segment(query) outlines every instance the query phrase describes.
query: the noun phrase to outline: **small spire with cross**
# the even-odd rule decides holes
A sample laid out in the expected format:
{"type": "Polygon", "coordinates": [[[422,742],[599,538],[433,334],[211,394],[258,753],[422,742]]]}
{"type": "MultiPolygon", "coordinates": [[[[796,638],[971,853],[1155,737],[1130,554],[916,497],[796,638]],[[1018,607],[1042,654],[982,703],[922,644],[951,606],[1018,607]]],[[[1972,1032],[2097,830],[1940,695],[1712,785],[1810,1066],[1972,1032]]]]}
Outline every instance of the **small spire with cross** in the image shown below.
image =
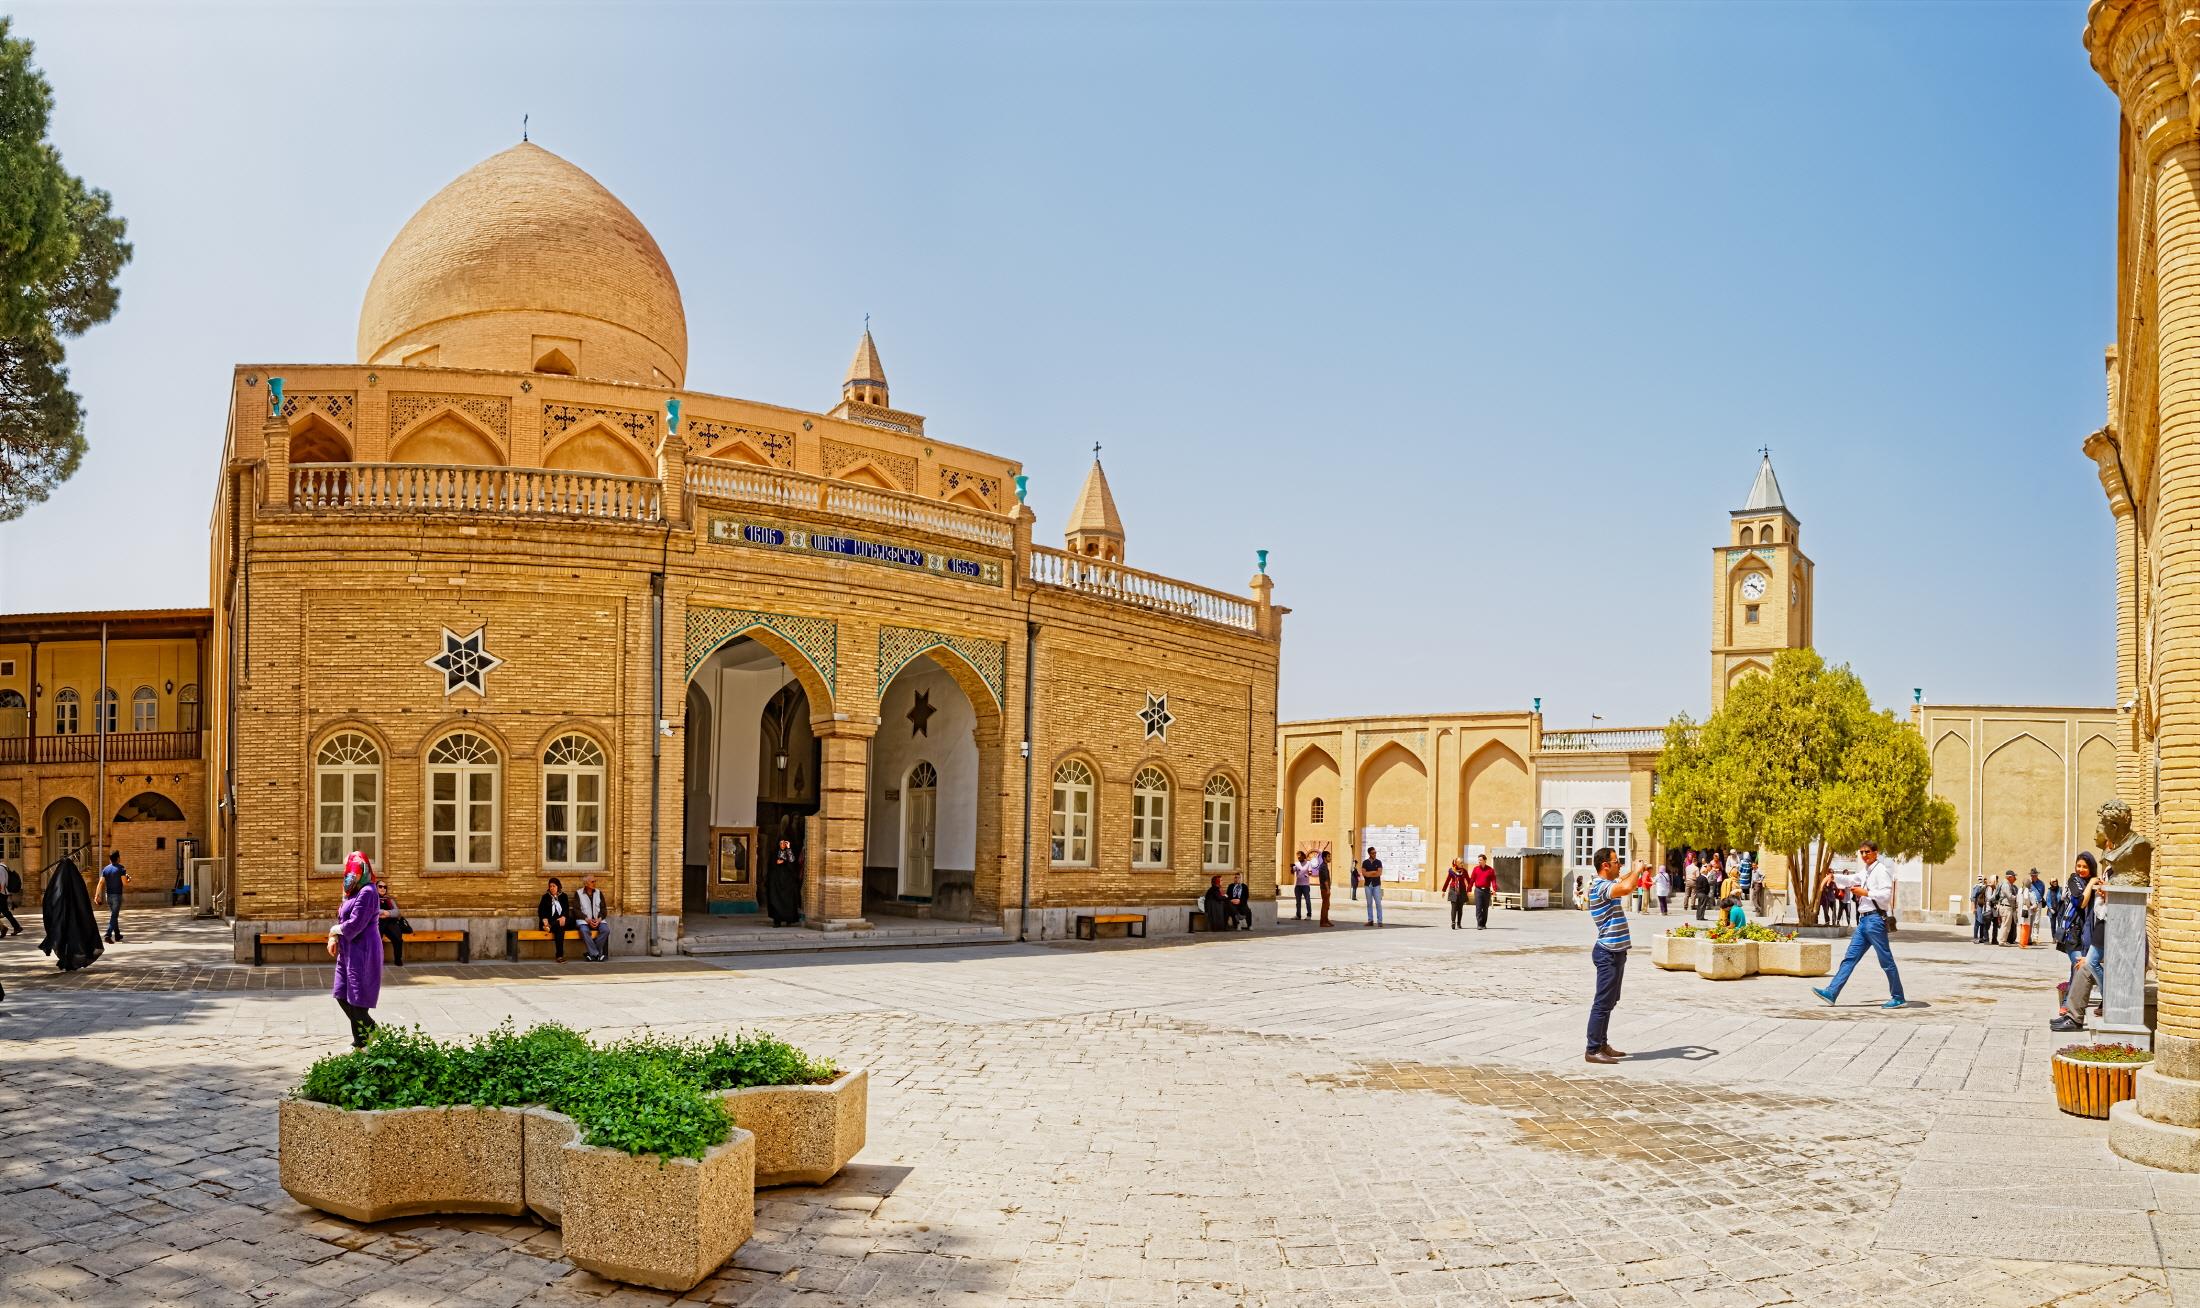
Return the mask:
{"type": "Polygon", "coordinates": [[[528,126],[530,115],[523,113],[523,143],[529,142],[529,135],[528,126]]]}
{"type": "Polygon", "coordinates": [[[1096,463],[1100,460],[1102,445],[1096,441],[1093,447],[1093,451],[1096,463]]]}

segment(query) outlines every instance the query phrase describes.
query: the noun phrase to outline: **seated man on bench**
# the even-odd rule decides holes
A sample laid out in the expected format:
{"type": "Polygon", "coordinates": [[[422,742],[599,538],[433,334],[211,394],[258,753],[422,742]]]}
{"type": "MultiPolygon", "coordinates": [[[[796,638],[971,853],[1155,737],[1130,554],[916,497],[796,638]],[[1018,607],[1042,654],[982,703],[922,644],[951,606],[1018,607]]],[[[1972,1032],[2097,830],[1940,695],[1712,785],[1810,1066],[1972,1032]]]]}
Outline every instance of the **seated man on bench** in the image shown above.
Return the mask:
{"type": "Polygon", "coordinates": [[[1254,922],[1250,904],[1249,888],[1240,876],[1235,876],[1224,893],[1230,908],[1232,926],[1238,929],[1250,930],[1254,922]]]}
{"type": "Polygon", "coordinates": [[[608,953],[608,924],[603,894],[596,884],[595,874],[585,875],[583,886],[572,901],[577,930],[584,946],[584,961],[604,961],[608,953]]]}

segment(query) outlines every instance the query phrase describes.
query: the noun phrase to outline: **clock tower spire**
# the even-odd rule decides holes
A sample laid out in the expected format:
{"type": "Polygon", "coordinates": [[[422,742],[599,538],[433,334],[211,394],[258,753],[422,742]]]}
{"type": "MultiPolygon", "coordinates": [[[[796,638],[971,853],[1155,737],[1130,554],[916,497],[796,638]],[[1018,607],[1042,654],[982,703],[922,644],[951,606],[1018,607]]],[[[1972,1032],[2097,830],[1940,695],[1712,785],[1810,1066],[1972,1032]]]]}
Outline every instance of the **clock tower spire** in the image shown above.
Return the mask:
{"type": "Polygon", "coordinates": [[[1717,711],[1730,688],[1745,677],[1768,672],[1776,651],[1812,645],[1814,564],[1799,548],[1799,521],[1786,504],[1767,448],[1760,449],[1761,462],[1744,506],[1730,511],[1729,541],[1714,548],[1714,596],[1712,642],[1712,708],[1717,711]]]}

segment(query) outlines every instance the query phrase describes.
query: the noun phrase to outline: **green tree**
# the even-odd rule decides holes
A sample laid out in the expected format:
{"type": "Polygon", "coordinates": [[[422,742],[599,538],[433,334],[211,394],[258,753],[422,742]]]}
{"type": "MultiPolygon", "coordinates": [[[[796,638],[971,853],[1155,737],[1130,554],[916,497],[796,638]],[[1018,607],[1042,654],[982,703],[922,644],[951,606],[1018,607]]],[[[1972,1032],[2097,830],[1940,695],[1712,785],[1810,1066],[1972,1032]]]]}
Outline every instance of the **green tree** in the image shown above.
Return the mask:
{"type": "Polygon", "coordinates": [[[10,19],[0,15],[0,522],[18,517],[76,471],[86,449],[81,403],[68,387],[62,342],[113,316],[120,297],[114,281],[131,254],[122,219],[112,213],[110,197],[68,172],[46,136],[52,107],[52,89],[31,61],[32,43],[12,36],[10,19]]]}
{"type": "Polygon", "coordinates": [[[1699,727],[1683,714],[1668,726],[1648,828],[1665,844],[1717,849],[1762,849],[1786,856],[1790,892],[1802,923],[1815,921],[1816,894],[1834,855],[1870,840],[1890,857],[1942,862],[1954,853],[1954,806],[1930,792],[1930,760],[1921,737],[1889,711],[1874,711],[1862,682],[1845,665],[1829,668],[1815,651],[1804,649],[1777,653],[1770,675],[1748,678],[1731,689],[1721,709],[1699,727]]]}

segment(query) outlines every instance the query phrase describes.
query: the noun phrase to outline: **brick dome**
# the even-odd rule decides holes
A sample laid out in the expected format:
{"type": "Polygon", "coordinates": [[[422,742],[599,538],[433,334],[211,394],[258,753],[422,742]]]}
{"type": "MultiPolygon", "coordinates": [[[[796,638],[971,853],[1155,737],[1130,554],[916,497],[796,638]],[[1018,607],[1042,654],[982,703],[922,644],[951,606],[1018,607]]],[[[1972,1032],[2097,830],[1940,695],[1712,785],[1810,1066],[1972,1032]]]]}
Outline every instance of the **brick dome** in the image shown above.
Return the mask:
{"type": "Polygon", "coordinates": [[[448,184],[411,217],[384,253],[364,298],[357,337],[361,362],[567,373],[593,378],[678,387],[683,381],[688,346],[684,310],[676,280],[655,240],[632,212],[588,173],[537,145],[522,144],[490,157],[448,184]]]}

